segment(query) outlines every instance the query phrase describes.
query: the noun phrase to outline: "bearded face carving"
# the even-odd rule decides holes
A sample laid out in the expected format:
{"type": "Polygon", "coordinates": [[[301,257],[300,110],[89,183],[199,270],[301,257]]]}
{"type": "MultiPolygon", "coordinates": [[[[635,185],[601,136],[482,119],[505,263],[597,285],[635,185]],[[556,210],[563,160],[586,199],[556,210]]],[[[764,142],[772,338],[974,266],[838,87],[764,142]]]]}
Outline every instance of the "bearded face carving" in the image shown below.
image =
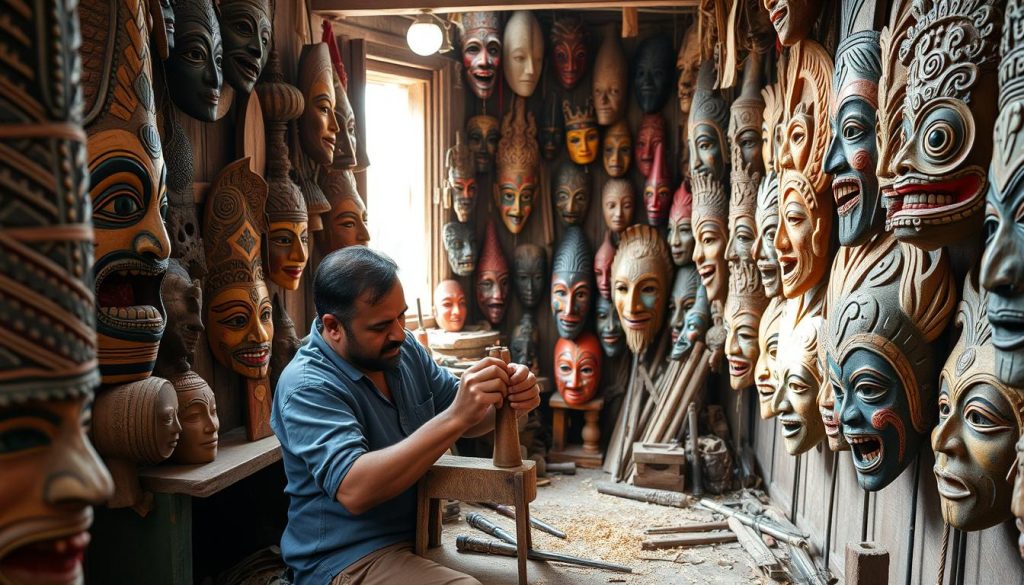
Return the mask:
{"type": "Polygon", "coordinates": [[[491,116],[483,115],[478,115],[470,118],[467,122],[467,133],[469,148],[473,154],[477,174],[485,174],[491,171],[501,134],[499,128],[499,123],[497,119],[491,116]]]}
{"type": "Polygon", "coordinates": [[[551,290],[551,307],[558,333],[561,338],[575,339],[585,328],[593,296],[593,257],[582,229],[577,226],[571,226],[566,231],[555,253],[553,267],[551,290]]]}
{"type": "Polygon", "coordinates": [[[594,65],[592,96],[598,123],[603,126],[608,126],[622,119],[626,112],[627,90],[627,74],[628,68],[625,57],[613,25],[609,25],[605,30],[602,42],[597,54],[594,65]]]}
{"type": "Polygon", "coordinates": [[[443,243],[446,251],[449,264],[452,270],[456,275],[465,276],[471,275],[476,267],[477,251],[475,239],[471,225],[454,222],[448,222],[443,228],[443,243]]]}
{"type": "Polygon", "coordinates": [[[503,120],[501,138],[498,145],[497,160],[498,169],[495,190],[495,198],[504,224],[510,233],[517,234],[521,232],[532,211],[534,196],[538,186],[539,149],[536,139],[536,125],[533,114],[527,112],[523,99],[516,98],[511,109],[503,120]]]}
{"type": "Polygon", "coordinates": [[[539,304],[543,295],[547,272],[545,251],[539,245],[526,243],[516,247],[514,253],[514,283],[521,303],[528,309],[533,309],[539,304]]]}
{"type": "Polygon", "coordinates": [[[668,247],[655,228],[645,225],[637,225],[629,228],[623,233],[612,267],[613,300],[626,334],[627,346],[635,353],[639,353],[652,342],[663,324],[670,276],[670,264],[668,247]]]}
{"type": "Polygon", "coordinates": [[[493,222],[488,222],[484,244],[477,267],[475,284],[478,305],[491,325],[498,325],[503,320],[509,296],[509,273],[507,261],[501,248],[493,222]]]}
{"type": "Polygon", "coordinates": [[[969,3],[932,3],[909,29],[907,39],[900,47],[899,58],[909,67],[904,105],[904,127],[907,138],[893,161],[896,178],[891,198],[887,199],[887,227],[902,241],[930,250],[958,241],[980,231],[985,194],[988,187],[985,165],[991,160],[992,146],[990,140],[995,117],[993,109],[975,106],[992,102],[996,89],[996,71],[998,26],[995,21],[999,12],[994,1],[975,0],[969,3]]]}
{"type": "Polygon", "coordinates": [[[568,90],[574,88],[585,77],[588,58],[582,19],[578,17],[558,18],[554,23],[551,34],[552,54],[555,72],[558,80],[562,87],[568,90]]]}
{"type": "Polygon", "coordinates": [[[485,100],[490,97],[498,78],[497,74],[502,61],[502,41],[499,34],[500,18],[498,12],[471,12],[463,15],[463,30],[461,40],[462,62],[470,88],[477,97],[485,100]]]}
{"type": "Polygon", "coordinates": [[[623,179],[611,179],[605,183],[602,192],[602,211],[606,226],[612,233],[620,233],[633,223],[635,200],[631,181],[623,179]]]}
{"type": "Polygon", "coordinates": [[[504,33],[502,62],[506,81],[514,93],[523,98],[527,98],[533,94],[541,75],[544,50],[544,40],[540,24],[530,11],[515,11],[506,23],[504,33]]]}
{"type": "Polygon", "coordinates": [[[607,357],[613,358],[621,354],[626,349],[626,342],[618,314],[611,300],[602,296],[597,298],[595,315],[596,319],[596,326],[602,349],[607,357]]]}

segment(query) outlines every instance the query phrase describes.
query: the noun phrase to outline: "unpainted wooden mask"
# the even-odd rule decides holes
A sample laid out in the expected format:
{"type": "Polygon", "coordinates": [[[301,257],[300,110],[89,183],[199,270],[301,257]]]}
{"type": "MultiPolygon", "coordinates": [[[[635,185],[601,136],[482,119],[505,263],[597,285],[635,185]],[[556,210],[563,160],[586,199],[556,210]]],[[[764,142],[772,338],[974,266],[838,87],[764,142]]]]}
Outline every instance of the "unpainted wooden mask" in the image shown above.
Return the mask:
{"type": "Polygon", "coordinates": [[[331,207],[326,228],[319,233],[321,250],[324,255],[333,251],[355,245],[365,245],[370,241],[367,209],[358,191],[354,173],[348,169],[331,169],[324,177],[322,184],[324,194],[331,207]]]}
{"type": "Polygon", "coordinates": [[[628,179],[609,179],[602,188],[602,212],[607,229],[614,233],[620,233],[633,223],[635,208],[635,197],[632,184],[628,179]]]}
{"type": "Polygon", "coordinates": [[[697,23],[690,26],[684,34],[676,62],[676,68],[679,72],[677,83],[677,95],[680,111],[685,117],[689,114],[692,104],[692,99],[696,86],[698,73],[700,66],[700,42],[697,23]]]}
{"type": "Polygon", "coordinates": [[[184,464],[202,464],[214,461],[218,452],[220,423],[214,394],[208,383],[192,370],[171,376],[168,380],[177,392],[177,415],[181,428],[179,440],[170,458],[174,462],[184,464]]]}
{"type": "Polygon", "coordinates": [[[506,82],[515,94],[523,98],[531,97],[538,83],[543,69],[544,39],[540,24],[531,11],[514,11],[506,23],[504,31],[502,63],[506,82]]]}
{"type": "Polygon", "coordinates": [[[585,235],[579,226],[570,226],[565,232],[555,252],[552,269],[551,292],[551,308],[559,337],[573,339],[580,335],[586,326],[594,294],[593,269],[594,259],[585,235]]]}
{"type": "Polygon", "coordinates": [[[775,396],[779,389],[779,383],[777,365],[780,321],[785,304],[783,297],[773,297],[762,315],[758,328],[758,356],[754,368],[754,377],[758,394],[760,418],[764,420],[776,417],[778,413],[775,408],[775,396]]]}
{"type": "Polygon", "coordinates": [[[296,85],[304,97],[304,108],[297,125],[300,142],[303,152],[317,164],[326,166],[333,163],[338,135],[341,130],[335,110],[337,102],[333,68],[326,42],[303,46],[298,65],[298,79],[296,85]]]}
{"type": "Polygon", "coordinates": [[[574,339],[561,338],[556,342],[554,352],[554,365],[556,388],[568,406],[582,406],[594,398],[599,388],[601,377],[602,350],[599,341],[593,333],[586,331],[574,339]]]}
{"type": "Polygon", "coordinates": [[[603,126],[608,126],[624,118],[627,108],[628,91],[627,84],[628,67],[624,53],[613,24],[605,28],[602,41],[595,59],[592,86],[592,96],[598,123],[603,126]]]}
{"type": "Polygon", "coordinates": [[[722,185],[710,175],[704,174],[693,178],[693,204],[692,223],[695,242],[692,259],[696,266],[708,295],[709,302],[724,301],[727,292],[728,276],[728,268],[726,260],[726,248],[728,241],[728,197],[722,185]]]}
{"type": "Polygon", "coordinates": [[[755,385],[755,368],[760,350],[757,339],[760,319],[768,301],[753,254],[756,232],[755,212],[756,208],[756,188],[759,183],[759,175],[750,176],[742,169],[733,168],[733,188],[728,217],[729,233],[725,256],[728,267],[728,296],[724,309],[723,321],[727,332],[725,349],[729,367],[730,384],[735,391],[755,385]]]}
{"type": "Polygon", "coordinates": [[[500,27],[500,16],[498,12],[471,12],[463,15],[462,21],[461,49],[463,66],[471,90],[478,98],[486,100],[491,96],[499,78],[498,74],[502,63],[502,41],[500,27]]]}
{"type": "Polygon", "coordinates": [[[730,113],[729,106],[717,90],[712,89],[715,81],[714,64],[710,59],[702,63],[687,124],[687,135],[691,176],[707,175],[719,181],[726,181],[729,152],[728,131],[730,113]]]}
{"type": "Polygon", "coordinates": [[[655,227],[647,225],[630,226],[622,235],[612,266],[612,280],[613,300],[626,334],[627,346],[637,354],[651,344],[664,323],[665,311],[670,290],[671,264],[669,248],[655,227]]]}
{"type": "Polygon", "coordinates": [[[812,299],[802,299],[803,307],[799,301],[787,301],[780,318],[778,344],[775,362],[778,388],[774,396],[773,410],[777,413],[786,451],[791,455],[798,455],[811,449],[826,437],[824,424],[819,412],[817,399],[822,382],[822,374],[818,364],[819,343],[824,320],[821,314],[823,294],[820,290],[812,299]]]}
{"type": "Polygon", "coordinates": [[[780,43],[786,47],[792,46],[808,38],[824,4],[823,0],[761,0],[763,8],[769,13],[769,17],[778,35],[780,43]]]}
{"type": "Polygon", "coordinates": [[[755,223],[756,227],[755,240],[752,250],[752,257],[756,264],[766,296],[770,298],[780,297],[782,292],[781,269],[774,243],[779,221],[778,196],[778,174],[772,171],[760,182],[757,197],[757,205],[755,213],[755,223]]]}

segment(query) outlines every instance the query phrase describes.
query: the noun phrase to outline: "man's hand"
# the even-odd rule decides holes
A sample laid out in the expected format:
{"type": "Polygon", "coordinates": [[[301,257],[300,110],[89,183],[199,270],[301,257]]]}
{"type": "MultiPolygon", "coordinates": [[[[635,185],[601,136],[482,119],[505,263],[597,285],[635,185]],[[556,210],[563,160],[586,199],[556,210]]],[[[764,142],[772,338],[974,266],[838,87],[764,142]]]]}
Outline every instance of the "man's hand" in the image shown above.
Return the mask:
{"type": "Polygon", "coordinates": [[[539,389],[534,373],[523,364],[510,363],[506,365],[509,378],[508,398],[510,406],[516,411],[517,417],[527,413],[540,405],[539,389]]]}
{"type": "Polygon", "coordinates": [[[505,393],[510,384],[510,374],[505,363],[496,358],[486,357],[467,369],[462,375],[459,389],[449,410],[451,415],[464,430],[475,426],[486,417],[490,407],[498,408],[502,404],[505,393]]]}

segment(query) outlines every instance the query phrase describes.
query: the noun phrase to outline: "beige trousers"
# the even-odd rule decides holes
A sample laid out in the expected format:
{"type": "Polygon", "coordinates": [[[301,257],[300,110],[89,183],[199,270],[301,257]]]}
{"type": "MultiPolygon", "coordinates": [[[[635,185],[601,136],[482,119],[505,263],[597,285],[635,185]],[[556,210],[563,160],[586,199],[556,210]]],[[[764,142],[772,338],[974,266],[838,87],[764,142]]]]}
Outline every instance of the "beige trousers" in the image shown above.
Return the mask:
{"type": "Polygon", "coordinates": [[[391,585],[406,584],[429,585],[481,585],[477,579],[414,554],[412,542],[402,542],[373,552],[363,557],[345,569],[332,580],[331,585],[391,585]]]}

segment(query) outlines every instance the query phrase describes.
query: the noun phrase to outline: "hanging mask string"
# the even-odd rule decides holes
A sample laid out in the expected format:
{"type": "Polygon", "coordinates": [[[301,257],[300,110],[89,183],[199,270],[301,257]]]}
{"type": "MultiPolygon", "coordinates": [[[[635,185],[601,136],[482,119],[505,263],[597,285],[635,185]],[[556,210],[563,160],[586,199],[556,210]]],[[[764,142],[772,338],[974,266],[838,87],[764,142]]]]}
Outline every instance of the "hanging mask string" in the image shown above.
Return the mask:
{"type": "Polygon", "coordinates": [[[939,562],[938,572],[936,581],[936,585],[943,585],[945,570],[947,559],[947,552],[949,541],[950,525],[944,521],[941,542],[939,562]]]}

